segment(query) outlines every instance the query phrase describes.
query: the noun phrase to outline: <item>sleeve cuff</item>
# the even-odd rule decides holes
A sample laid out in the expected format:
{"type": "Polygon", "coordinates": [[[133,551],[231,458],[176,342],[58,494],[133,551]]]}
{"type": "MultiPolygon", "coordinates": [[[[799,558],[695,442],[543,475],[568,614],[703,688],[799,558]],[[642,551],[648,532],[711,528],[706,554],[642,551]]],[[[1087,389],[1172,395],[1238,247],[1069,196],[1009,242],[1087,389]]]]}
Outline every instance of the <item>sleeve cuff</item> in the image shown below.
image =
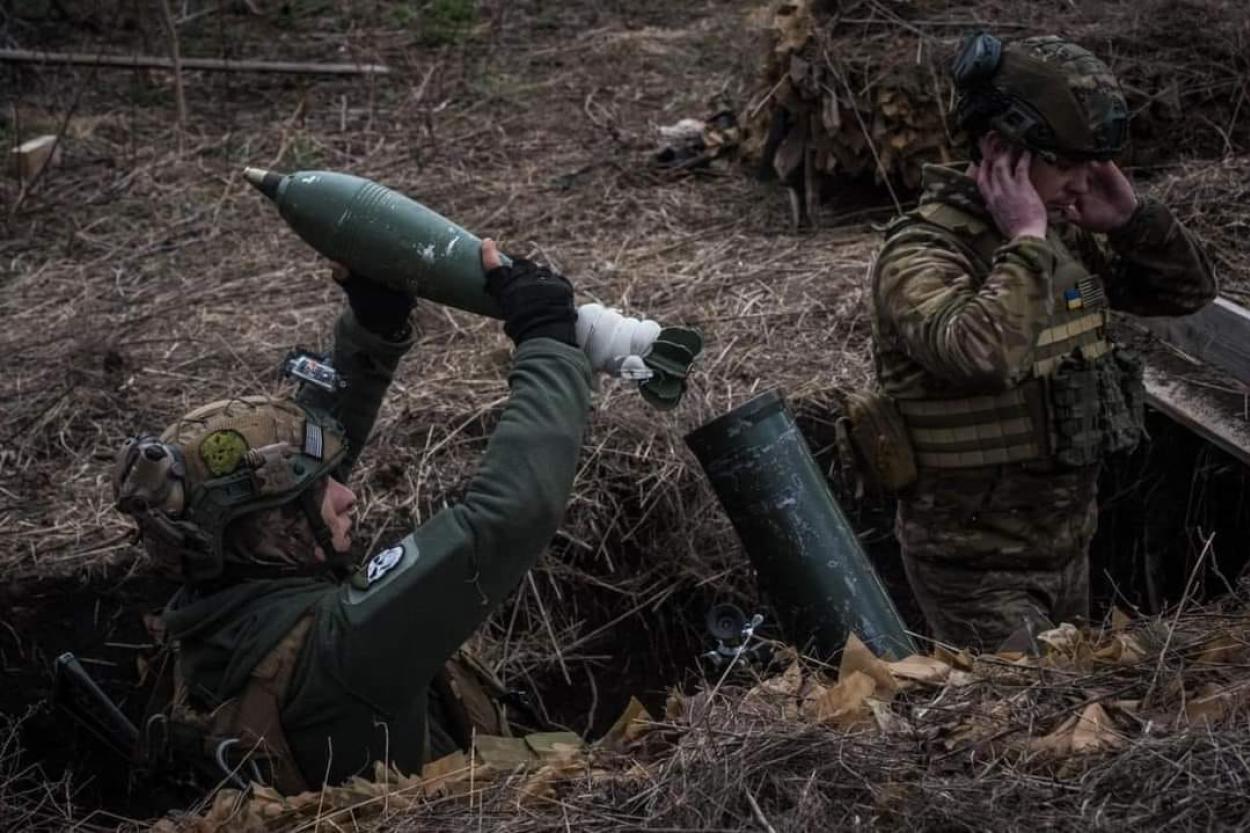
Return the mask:
{"type": "Polygon", "coordinates": [[[1117,251],[1126,251],[1142,245],[1148,245],[1158,242],[1166,242],[1175,223],[1172,213],[1164,204],[1150,197],[1139,195],[1137,207],[1126,223],[1119,228],[1108,232],[1107,239],[1110,245],[1117,251]]]}
{"type": "Polygon", "coordinates": [[[523,341],[514,351],[514,364],[532,356],[555,356],[571,362],[575,365],[589,383],[591,376],[591,369],[588,357],[582,349],[553,338],[541,337],[523,341]]]}
{"type": "Polygon", "coordinates": [[[341,314],[336,339],[339,343],[350,344],[355,348],[382,359],[390,358],[397,361],[410,350],[414,343],[414,334],[410,326],[406,336],[400,340],[391,340],[364,327],[359,321],[351,308],[347,306],[341,314]]]}

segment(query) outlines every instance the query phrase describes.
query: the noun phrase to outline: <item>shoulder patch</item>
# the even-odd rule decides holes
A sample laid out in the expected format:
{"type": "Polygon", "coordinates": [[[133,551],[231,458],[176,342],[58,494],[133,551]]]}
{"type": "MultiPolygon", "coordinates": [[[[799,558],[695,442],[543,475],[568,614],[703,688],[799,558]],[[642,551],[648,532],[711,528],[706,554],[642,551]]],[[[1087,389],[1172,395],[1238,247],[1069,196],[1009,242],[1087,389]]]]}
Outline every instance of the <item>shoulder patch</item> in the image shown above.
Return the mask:
{"type": "Polygon", "coordinates": [[[384,576],[400,563],[405,549],[401,546],[393,546],[374,555],[367,563],[365,571],[366,586],[372,585],[384,576]]]}
{"type": "Polygon", "coordinates": [[[401,542],[379,551],[361,563],[343,586],[345,593],[344,602],[349,605],[356,605],[364,602],[378,592],[385,592],[386,588],[397,581],[403,581],[405,573],[415,567],[420,560],[420,552],[413,535],[410,535],[401,542]]]}

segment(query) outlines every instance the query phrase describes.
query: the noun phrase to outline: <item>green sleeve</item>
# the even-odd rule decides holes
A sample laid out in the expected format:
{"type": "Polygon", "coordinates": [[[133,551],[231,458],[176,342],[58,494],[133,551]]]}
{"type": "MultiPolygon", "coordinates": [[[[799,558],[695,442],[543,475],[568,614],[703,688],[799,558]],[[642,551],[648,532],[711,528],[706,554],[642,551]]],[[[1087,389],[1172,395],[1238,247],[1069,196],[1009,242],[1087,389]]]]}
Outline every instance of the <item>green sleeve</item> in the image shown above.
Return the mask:
{"type": "Polygon", "coordinates": [[[389,341],[369,331],[359,324],[350,308],[345,308],[339,317],[335,327],[332,363],[346,383],[346,388],[333,394],[311,385],[305,385],[298,397],[301,403],[319,408],[332,414],[345,428],[348,448],[347,455],[336,476],[345,483],[369,437],[381,405],[400,361],[414,343],[411,338],[399,342],[389,341]]]}
{"type": "Polygon", "coordinates": [[[960,387],[1008,388],[1030,371],[1037,336],[1047,323],[1052,305],[1051,284],[1056,259],[1050,244],[1038,238],[1021,238],[998,247],[985,280],[978,282],[977,273],[962,246],[946,241],[942,233],[928,229],[909,229],[888,242],[873,266],[873,300],[879,332],[932,375],[960,387]]]}
{"type": "Polygon", "coordinates": [[[1125,225],[1105,236],[1077,230],[1074,247],[1088,268],[1104,276],[1109,302],[1113,308],[1144,316],[1185,315],[1195,312],[1215,298],[1216,283],[1209,259],[1199,241],[1180,223],[1166,206],[1153,198],[1142,197],[1136,211],[1125,225]]]}
{"type": "Polygon", "coordinates": [[[355,697],[385,714],[399,713],[428,683],[447,658],[513,590],[547,546],[560,524],[572,486],[589,405],[590,368],[583,351],[550,339],[535,339],[519,346],[509,380],[511,395],[463,500],[437,514],[390,551],[395,564],[369,582],[367,575],[372,558],[354,580],[344,585],[320,624],[322,634],[334,634],[319,658],[355,697]]]}

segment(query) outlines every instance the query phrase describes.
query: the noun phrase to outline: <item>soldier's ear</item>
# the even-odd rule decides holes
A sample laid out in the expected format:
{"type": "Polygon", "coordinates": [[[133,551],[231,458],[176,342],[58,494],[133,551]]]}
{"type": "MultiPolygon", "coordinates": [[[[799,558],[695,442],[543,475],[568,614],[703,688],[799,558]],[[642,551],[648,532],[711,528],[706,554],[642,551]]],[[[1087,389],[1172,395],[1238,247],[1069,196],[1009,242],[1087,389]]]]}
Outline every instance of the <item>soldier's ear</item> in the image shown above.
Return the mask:
{"type": "Polygon", "coordinates": [[[997,129],[990,129],[982,137],[980,147],[983,158],[992,159],[1005,155],[1013,165],[1023,147],[1012,141],[997,129]]]}

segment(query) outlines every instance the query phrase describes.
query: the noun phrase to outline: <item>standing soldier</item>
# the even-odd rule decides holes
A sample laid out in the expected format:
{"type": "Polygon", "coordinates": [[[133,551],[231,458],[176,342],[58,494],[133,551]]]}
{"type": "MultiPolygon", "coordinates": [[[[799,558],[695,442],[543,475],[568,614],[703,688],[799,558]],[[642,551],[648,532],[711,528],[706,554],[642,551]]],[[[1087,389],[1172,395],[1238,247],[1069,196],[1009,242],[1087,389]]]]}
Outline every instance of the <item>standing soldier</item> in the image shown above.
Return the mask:
{"type": "Polygon", "coordinates": [[[1057,623],[1088,617],[1088,547],[1096,527],[1096,488],[1102,458],[1133,448],[1142,436],[1143,389],[1140,363],[1107,337],[1110,308],[1145,316],[1191,314],[1215,297],[1214,279],[1200,247],[1164,205],[1137,194],[1113,160],[1127,140],[1126,101],[1108,67],[1085,49],[1057,37],[1035,37],[1005,45],[987,33],[968,38],[952,66],[959,95],[956,119],[971,141],[974,162],[963,172],[927,166],[918,208],[892,222],[872,270],[876,372],[886,405],[895,407],[914,460],[914,482],[900,493],[896,529],[909,581],[935,637],[946,642],[990,650],[1057,623]]]}
{"type": "Polygon", "coordinates": [[[569,281],[524,259],[503,267],[493,243],[485,241],[482,256],[489,291],[503,310],[505,331],[517,345],[509,381],[511,395],[465,497],[350,573],[347,562],[355,494],[344,484],[369,434],[398,363],[412,343],[408,318],[415,300],[354,274],[342,283],[349,302],[336,327],[333,363],[345,385],[306,386],[293,401],[253,397],[217,402],[190,412],[158,436],[134,437],[119,453],[113,478],[119,507],[137,520],[149,553],[180,570],[185,583],[161,617],[177,657],[177,694],[166,732],[170,744],[205,754],[224,769],[263,774],[286,793],[339,782],[384,760],[407,772],[419,772],[423,762],[467,746],[470,733],[502,730],[489,700],[468,696],[476,686],[444,669],[448,660],[523,577],[555,534],[569,495],[589,404],[590,367],[573,334],[576,317],[569,281]]]}

